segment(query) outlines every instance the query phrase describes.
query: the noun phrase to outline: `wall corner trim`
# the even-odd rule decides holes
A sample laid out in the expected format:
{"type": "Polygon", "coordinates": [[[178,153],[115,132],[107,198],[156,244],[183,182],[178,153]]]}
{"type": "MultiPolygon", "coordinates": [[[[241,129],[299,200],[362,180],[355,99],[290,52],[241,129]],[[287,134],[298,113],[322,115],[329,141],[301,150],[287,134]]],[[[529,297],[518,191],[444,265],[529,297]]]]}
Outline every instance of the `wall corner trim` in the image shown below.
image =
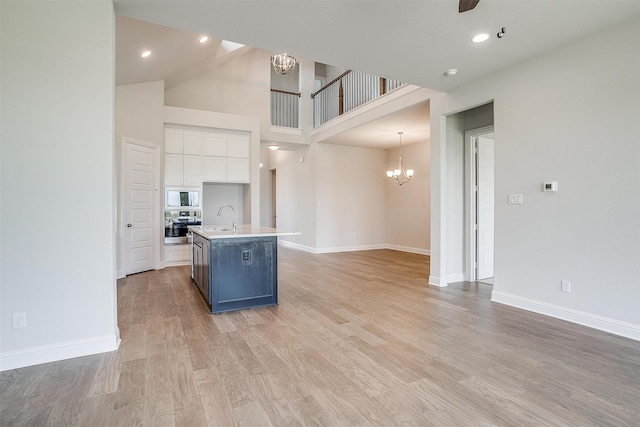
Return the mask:
{"type": "Polygon", "coordinates": [[[555,305],[494,290],[492,293],[491,301],[503,304],[563,320],[606,332],[635,340],[640,342],[640,325],[633,324],[593,314],[555,305]]]}
{"type": "Polygon", "coordinates": [[[84,339],[28,348],[2,353],[0,355],[0,372],[30,366],[73,358],[114,351],[118,349],[120,342],[119,329],[112,334],[84,339]]]}
{"type": "Polygon", "coordinates": [[[433,286],[442,287],[447,287],[448,283],[445,279],[438,277],[430,275],[428,280],[428,284],[433,286]]]}

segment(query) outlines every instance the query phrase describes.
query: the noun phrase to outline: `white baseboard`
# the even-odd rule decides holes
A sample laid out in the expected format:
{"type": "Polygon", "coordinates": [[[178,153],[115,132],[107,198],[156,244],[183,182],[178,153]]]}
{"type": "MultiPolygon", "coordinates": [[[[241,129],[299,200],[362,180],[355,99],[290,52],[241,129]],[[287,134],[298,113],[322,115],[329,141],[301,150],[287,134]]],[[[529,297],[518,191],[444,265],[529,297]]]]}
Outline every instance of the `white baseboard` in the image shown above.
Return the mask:
{"type": "Polygon", "coordinates": [[[162,268],[168,267],[179,266],[189,265],[191,264],[190,260],[178,260],[176,261],[165,261],[163,266],[162,268]]]}
{"type": "Polygon", "coordinates": [[[497,291],[493,290],[491,300],[492,301],[507,305],[545,315],[589,327],[617,335],[635,340],[640,341],[640,325],[633,324],[568,308],[497,291]]]}
{"type": "Polygon", "coordinates": [[[120,279],[125,277],[125,276],[122,270],[117,270],[116,273],[116,279],[120,279]]]}
{"type": "Polygon", "coordinates": [[[316,253],[322,254],[327,253],[351,252],[360,251],[385,249],[386,249],[388,245],[382,244],[375,245],[371,245],[351,246],[335,247],[321,248],[316,248],[316,253]]]}
{"type": "Polygon", "coordinates": [[[295,249],[301,250],[306,252],[315,253],[317,253],[316,252],[315,248],[288,241],[284,240],[278,239],[278,244],[295,249]]]}
{"type": "Polygon", "coordinates": [[[117,350],[120,344],[119,328],[113,335],[108,335],[90,338],[81,340],[77,340],[7,352],[0,354],[0,372],[29,366],[63,360],[78,357],[113,351],[117,350]]]}
{"type": "Polygon", "coordinates": [[[316,254],[329,253],[351,252],[356,251],[376,250],[383,249],[388,249],[411,253],[413,253],[430,256],[430,251],[426,249],[403,246],[387,244],[364,245],[356,246],[328,247],[330,248],[316,248],[299,244],[284,240],[279,239],[278,243],[284,246],[316,254]]]}
{"type": "Polygon", "coordinates": [[[448,284],[448,282],[442,278],[430,275],[428,280],[428,284],[431,285],[439,287],[446,287],[448,284]]]}
{"type": "Polygon", "coordinates": [[[388,249],[405,252],[418,254],[430,256],[430,250],[426,249],[410,247],[397,245],[388,244],[386,247],[388,249]]]}
{"type": "Polygon", "coordinates": [[[464,273],[454,273],[456,274],[451,274],[447,275],[447,282],[450,283],[461,282],[465,280],[464,273]]]}

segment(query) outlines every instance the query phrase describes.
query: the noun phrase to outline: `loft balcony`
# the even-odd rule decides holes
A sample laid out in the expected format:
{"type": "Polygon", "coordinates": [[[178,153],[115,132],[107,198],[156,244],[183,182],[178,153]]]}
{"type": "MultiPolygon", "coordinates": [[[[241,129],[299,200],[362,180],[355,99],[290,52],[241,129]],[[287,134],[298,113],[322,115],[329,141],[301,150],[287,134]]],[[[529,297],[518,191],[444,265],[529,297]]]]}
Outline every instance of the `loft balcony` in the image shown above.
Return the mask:
{"type": "MultiPolygon", "coordinates": [[[[406,85],[402,82],[351,70],[347,70],[312,94],[313,106],[313,125],[314,129],[358,107],[373,101],[406,85]]],[[[300,121],[299,114],[300,92],[292,92],[276,89],[271,89],[271,125],[281,127],[298,129],[300,121]]]]}
{"type": "Polygon", "coordinates": [[[398,81],[351,70],[348,70],[312,94],[314,115],[313,127],[317,128],[327,122],[358,107],[374,100],[406,84],[398,81]]]}

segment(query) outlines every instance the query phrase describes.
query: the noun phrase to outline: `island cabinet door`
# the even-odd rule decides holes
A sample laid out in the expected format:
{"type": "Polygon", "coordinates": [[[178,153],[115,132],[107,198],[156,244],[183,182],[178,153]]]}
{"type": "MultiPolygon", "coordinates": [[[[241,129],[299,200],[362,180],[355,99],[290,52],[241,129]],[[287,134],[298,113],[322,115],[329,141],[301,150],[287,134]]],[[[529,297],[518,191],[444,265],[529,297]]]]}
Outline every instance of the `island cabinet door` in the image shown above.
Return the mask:
{"type": "Polygon", "coordinates": [[[196,285],[204,297],[207,303],[210,304],[209,285],[209,241],[194,233],[193,240],[193,256],[192,260],[193,264],[193,279],[196,285]]]}
{"type": "Polygon", "coordinates": [[[209,274],[211,279],[211,298],[212,312],[215,313],[246,308],[272,305],[277,304],[277,236],[264,237],[221,239],[213,239],[211,243],[210,264],[209,274]]]}

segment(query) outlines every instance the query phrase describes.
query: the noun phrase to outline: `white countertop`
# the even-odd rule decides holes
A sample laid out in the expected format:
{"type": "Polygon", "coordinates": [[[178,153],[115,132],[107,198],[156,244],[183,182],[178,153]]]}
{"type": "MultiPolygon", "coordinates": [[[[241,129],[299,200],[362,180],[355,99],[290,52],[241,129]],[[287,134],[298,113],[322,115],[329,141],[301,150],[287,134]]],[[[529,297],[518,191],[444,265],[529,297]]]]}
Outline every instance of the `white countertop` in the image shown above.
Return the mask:
{"type": "Polygon", "coordinates": [[[275,236],[300,235],[300,232],[292,232],[281,230],[274,228],[255,226],[247,224],[239,224],[235,232],[233,231],[232,225],[213,225],[191,226],[188,227],[189,230],[198,234],[205,238],[210,239],[235,238],[260,237],[275,236]]]}

